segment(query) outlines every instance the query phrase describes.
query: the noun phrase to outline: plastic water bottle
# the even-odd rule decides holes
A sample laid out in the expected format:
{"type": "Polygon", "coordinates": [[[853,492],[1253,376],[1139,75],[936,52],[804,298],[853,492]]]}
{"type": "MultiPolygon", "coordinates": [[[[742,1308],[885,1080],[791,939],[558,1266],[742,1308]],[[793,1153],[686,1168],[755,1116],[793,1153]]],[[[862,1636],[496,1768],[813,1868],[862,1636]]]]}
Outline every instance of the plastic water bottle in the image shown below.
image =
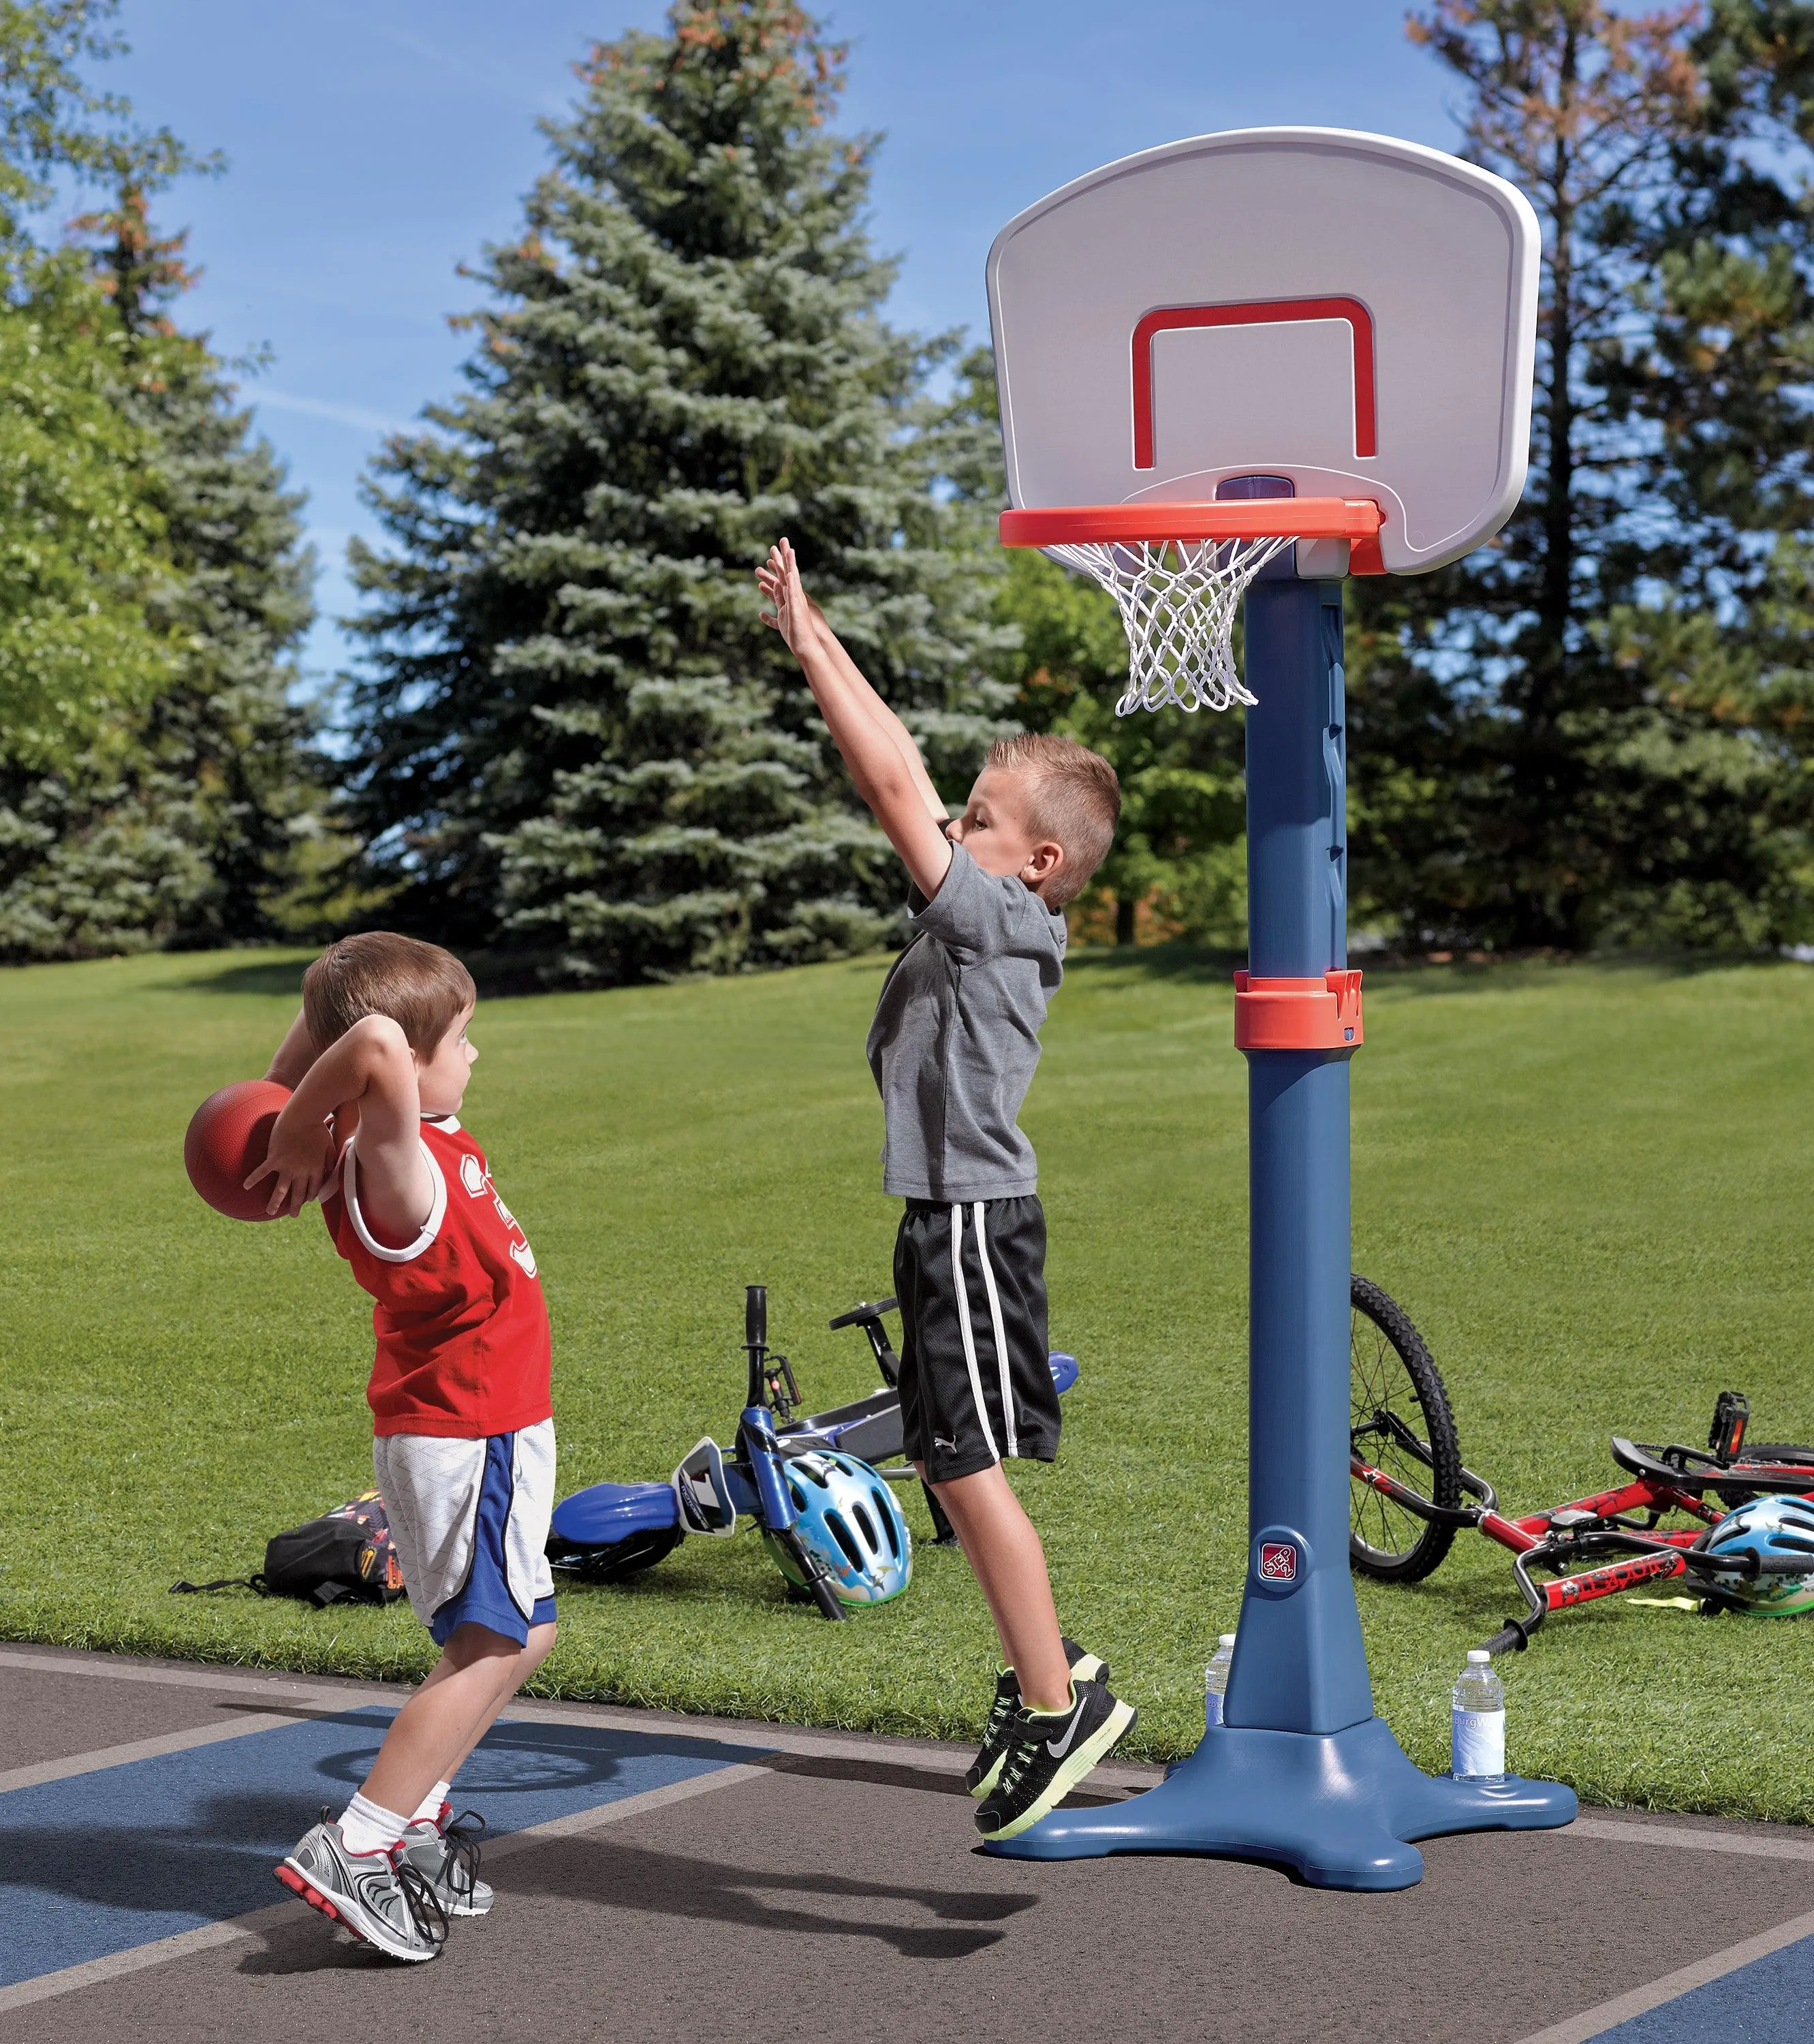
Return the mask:
{"type": "Polygon", "coordinates": [[[1212,1728],[1222,1725],[1224,1700],[1232,1666],[1236,1635],[1232,1633],[1219,1635],[1218,1648],[1206,1669],[1206,1725],[1212,1728]]]}
{"type": "Polygon", "coordinates": [[[1505,1780],[1505,1712],[1503,1685],[1486,1650],[1468,1651],[1467,1665],[1452,1689],[1452,1773],[1455,1779],[1476,1784],[1498,1785],[1505,1780]]]}

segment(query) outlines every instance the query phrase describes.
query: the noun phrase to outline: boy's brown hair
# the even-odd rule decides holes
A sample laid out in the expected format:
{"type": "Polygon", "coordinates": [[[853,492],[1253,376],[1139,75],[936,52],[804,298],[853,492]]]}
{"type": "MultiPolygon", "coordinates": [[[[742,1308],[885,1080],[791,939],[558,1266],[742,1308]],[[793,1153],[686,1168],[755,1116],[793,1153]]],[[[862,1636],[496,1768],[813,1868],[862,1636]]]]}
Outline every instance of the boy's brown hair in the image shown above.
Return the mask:
{"type": "Polygon", "coordinates": [[[306,969],[303,980],[303,1009],[308,1030],[318,1050],[324,1050],[366,1016],[382,1015],[398,1023],[418,1058],[431,1058],[457,1019],[477,1001],[474,983],[466,968],[447,950],[396,932],[362,933],[337,940],[306,969]]]}
{"type": "Polygon", "coordinates": [[[1026,821],[1034,837],[1054,840],[1065,852],[1064,864],[1041,891],[1049,908],[1060,909],[1083,889],[1111,847],[1122,805],[1116,771],[1107,760],[1072,738],[1043,734],[1022,734],[995,741],[986,759],[985,767],[1022,774],[1027,782],[1026,821]]]}

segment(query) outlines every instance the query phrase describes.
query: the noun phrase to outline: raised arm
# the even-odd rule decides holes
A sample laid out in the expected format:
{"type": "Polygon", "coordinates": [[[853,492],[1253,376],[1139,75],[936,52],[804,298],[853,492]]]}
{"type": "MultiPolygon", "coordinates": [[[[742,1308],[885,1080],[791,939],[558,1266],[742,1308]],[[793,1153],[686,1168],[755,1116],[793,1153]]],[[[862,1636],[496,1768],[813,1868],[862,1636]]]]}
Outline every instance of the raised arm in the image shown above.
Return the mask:
{"type": "Polygon", "coordinates": [[[318,1052],[307,1027],[305,1014],[300,1009],[272,1058],[266,1078],[293,1091],[315,1061],[318,1052]]]}
{"type": "Polygon", "coordinates": [[[782,540],[757,578],[775,610],[765,620],[780,632],[795,654],[859,793],[902,859],[915,886],[930,899],[942,883],[952,857],[942,828],[945,812],[910,736],[865,679],[806,596],[790,543],[782,540]]]}
{"type": "Polygon", "coordinates": [[[821,647],[857,702],[869,714],[888,740],[902,756],[934,820],[942,825],[949,816],[949,809],[931,779],[916,741],[899,717],[861,674],[815,602],[807,597],[807,603],[821,647]]]}
{"type": "MultiPolygon", "coordinates": [[[[350,1105],[358,1108],[358,1189],[364,1220],[392,1246],[401,1247],[420,1231],[433,1208],[433,1185],[420,1145],[420,1098],[415,1059],[401,1027],[387,1016],[366,1016],[309,1064],[275,1124],[266,1161],[246,1181],[249,1189],[276,1174],[267,1212],[293,1214],[319,1194],[332,1167],[328,1119],[350,1105]]],[[[271,1075],[285,1082],[274,1060],[271,1075]]]]}

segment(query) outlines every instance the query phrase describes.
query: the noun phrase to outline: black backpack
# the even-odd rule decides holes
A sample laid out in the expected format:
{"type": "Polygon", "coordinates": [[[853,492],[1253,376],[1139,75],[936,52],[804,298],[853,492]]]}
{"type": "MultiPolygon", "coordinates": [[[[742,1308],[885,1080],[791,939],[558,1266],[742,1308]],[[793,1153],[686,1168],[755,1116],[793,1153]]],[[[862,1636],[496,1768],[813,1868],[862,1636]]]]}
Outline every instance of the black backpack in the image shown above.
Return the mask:
{"type": "Polygon", "coordinates": [[[351,1600],[386,1605],[405,1593],[404,1579],[381,1495],[374,1489],[297,1528],[279,1534],[267,1543],[263,1570],[249,1577],[222,1579],[198,1585],[183,1580],[171,1585],[171,1593],[198,1593],[231,1587],[249,1587],[262,1596],[286,1596],[311,1601],[320,1608],[351,1600]]]}

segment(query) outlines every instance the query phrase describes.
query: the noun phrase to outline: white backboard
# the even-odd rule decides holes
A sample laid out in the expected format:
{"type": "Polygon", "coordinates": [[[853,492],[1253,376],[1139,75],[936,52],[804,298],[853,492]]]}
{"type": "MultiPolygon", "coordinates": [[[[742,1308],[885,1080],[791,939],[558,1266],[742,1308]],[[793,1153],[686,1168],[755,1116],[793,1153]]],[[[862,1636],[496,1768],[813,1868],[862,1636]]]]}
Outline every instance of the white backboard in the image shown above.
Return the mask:
{"type": "Polygon", "coordinates": [[[1439,151],[1345,129],[1280,128],[1236,131],[1183,140],[1133,156],[1076,180],[1021,213],[996,236],[986,271],[1011,499],[1016,509],[1213,499],[1225,479],[1256,473],[1289,477],[1299,496],[1375,500],[1384,514],[1378,563],[1392,573],[1425,572],[1459,557],[1500,528],[1520,499],[1526,471],[1540,256],[1539,224],[1524,197],[1505,181],[1439,151]]]}

